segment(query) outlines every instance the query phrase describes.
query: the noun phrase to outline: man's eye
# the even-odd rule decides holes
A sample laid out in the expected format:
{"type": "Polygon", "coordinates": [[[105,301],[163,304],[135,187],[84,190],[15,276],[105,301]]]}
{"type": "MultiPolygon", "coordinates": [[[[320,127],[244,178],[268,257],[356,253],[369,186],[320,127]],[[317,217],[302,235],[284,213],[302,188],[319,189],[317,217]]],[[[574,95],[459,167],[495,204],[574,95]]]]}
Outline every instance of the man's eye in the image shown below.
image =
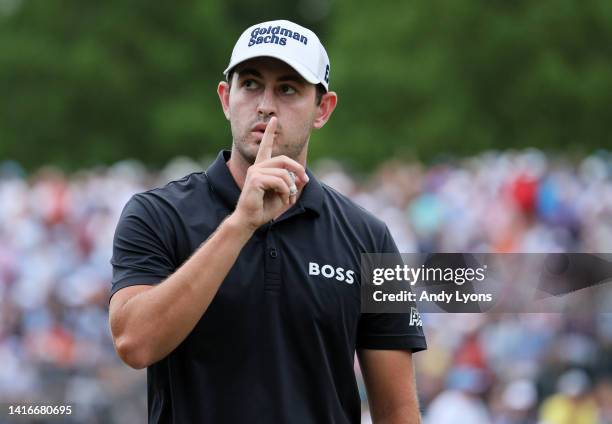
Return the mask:
{"type": "Polygon", "coordinates": [[[245,80],[243,84],[244,87],[248,89],[254,89],[258,87],[258,85],[256,81],[252,80],[245,80]]]}
{"type": "Polygon", "coordinates": [[[281,92],[284,94],[292,94],[296,93],[296,92],[295,88],[289,85],[282,85],[280,88],[281,92]]]}

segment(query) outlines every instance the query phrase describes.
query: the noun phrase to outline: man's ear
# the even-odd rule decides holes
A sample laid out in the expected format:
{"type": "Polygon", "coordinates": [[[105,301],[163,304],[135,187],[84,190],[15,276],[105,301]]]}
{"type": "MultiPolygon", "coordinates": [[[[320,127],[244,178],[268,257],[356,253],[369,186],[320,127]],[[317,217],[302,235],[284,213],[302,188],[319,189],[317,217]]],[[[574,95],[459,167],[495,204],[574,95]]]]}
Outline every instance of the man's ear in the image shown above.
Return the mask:
{"type": "Polygon", "coordinates": [[[318,107],[315,120],[314,121],[313,126],[316,130],[322,128],[329,119],[337,104],[337,94],[334,92],[327,92],[322,96],[321,101],[318,107]]]}
{"type": "Polygon", "coordinates": [[[217,91],[225,117],[229,120],[230,119],[229,106],[229,102],[230,86],[228,82],[224,81],[220,81],[218,85],[217,91]]]}

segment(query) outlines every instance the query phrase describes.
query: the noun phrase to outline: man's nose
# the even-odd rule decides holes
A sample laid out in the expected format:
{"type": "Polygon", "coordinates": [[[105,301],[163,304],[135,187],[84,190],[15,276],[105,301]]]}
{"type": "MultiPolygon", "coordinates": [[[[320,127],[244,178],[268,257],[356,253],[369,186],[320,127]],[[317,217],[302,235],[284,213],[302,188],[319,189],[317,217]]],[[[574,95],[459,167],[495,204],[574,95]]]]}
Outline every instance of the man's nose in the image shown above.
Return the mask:
{"type": "Polygon", "coordinates": [[[272,87],[266,87],[261,96],[257,109],[257,114],[265,117],[270,116],[274,116],[277,114],[276,105],[276,100],[274,96],[274,91],[272,87]]]}

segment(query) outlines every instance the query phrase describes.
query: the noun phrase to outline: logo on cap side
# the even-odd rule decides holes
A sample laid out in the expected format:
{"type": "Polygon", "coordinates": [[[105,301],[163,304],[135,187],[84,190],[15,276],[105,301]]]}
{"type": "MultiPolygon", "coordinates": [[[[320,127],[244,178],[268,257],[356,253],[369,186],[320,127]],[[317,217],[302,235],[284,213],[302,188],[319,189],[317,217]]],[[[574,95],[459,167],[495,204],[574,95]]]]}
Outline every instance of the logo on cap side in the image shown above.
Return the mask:
{"type": "Polygon", "coordinates": [[[287,38],[296,40],[306,45],[308,44],[308,38],[300,33],[278,26],[275,27],[269,26],[267,28],[263,27],[255,27],[251,33],[251,37],[249,40],[248,47],[258,44],[265,44],[272,43],[282,45],[286,45],[287,41],[287,38]]]}

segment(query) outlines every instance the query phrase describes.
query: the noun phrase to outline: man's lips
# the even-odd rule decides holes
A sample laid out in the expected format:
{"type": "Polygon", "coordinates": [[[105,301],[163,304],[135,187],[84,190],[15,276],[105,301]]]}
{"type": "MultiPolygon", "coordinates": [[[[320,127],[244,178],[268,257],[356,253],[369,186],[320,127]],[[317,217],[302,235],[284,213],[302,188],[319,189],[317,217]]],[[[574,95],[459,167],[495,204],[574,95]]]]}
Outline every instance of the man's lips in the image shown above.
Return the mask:
{"type": "Polygon", "coordinates": [[[256,124],[251,130],[253,132],[261,132],[262,134],[264,133],[267,126],[267,123],[258,123],[260,124],[256,124]]]}
{"type": "MultiPolygon", "coordinates": [[[[265,130],[267,126],[267,123],[259,123],[252,127],[251,132],[251,134],[255,136],[256,141],[261,141],[263,137],[265,130]]],[[[275,133],[275,136],[279,134],[279,133],[278,129],[275,133]]]]}

